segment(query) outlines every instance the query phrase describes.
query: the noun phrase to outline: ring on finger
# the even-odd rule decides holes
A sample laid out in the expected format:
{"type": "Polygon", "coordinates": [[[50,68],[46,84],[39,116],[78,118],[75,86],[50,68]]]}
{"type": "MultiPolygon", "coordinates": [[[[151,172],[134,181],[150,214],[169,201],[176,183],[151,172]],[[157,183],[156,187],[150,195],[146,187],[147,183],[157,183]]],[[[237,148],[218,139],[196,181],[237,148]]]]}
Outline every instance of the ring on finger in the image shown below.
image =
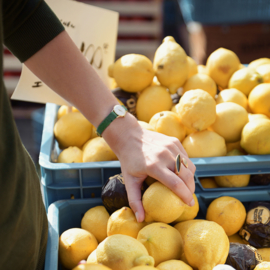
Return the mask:
{"type": "Polygon", "coordinates": [[[181,164],[183,164],[185,168],[188,168],[188,163],[186,159],[185,158],[181,158],[180,154],[179,153],[176,157],[175,162],[175,173],[178,174],[179,174],[181,168],[181,164]]]}

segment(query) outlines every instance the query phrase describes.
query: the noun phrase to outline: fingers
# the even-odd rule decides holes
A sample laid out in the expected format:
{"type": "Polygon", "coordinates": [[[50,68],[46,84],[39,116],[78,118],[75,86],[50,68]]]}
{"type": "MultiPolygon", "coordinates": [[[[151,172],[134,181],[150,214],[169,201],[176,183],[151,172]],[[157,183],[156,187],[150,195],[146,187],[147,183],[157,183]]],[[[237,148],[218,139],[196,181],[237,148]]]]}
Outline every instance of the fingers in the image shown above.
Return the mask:
{"type": "Polygon", "coordinates": [[[129,175],[123,174],[125,180],[125,184],[129,202],[129,204],[135,215],[138,222],[140,222],[144,221],[145,216],[143,207],[141,199],[141,188],[142,182],[138,182],[137,179],[129,175]]]}

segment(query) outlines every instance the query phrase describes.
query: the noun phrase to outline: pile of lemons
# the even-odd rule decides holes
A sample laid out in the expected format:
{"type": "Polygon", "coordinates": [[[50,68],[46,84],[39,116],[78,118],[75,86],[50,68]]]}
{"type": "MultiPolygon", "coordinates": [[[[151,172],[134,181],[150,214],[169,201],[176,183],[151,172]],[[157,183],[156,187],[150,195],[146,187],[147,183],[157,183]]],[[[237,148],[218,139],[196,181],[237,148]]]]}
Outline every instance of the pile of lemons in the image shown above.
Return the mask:
{"type": "MultiPolygon", "coordinates": [[[[142,197],[142,201],[145,212],[145,220],[138,224],[136,216],[128,206],[117,210],[110,215],[104,206],[96,206],[89,209],[82,218],[80,228],[71,228],[63,232],[59,239],[59,258],[62,265],[68,269],[96,269],[127,270],[131,269],[142,270],[152,269],[167,270],[172,270],[176,269],[189,270],[197,269],[202,270],[212,270],[216,265],[225,263],[229,253],[230,242],[248,244],[238,233],[246,221],[247,215],[246,210],[242,202],[235,198],[227,196],[223,196],[215,199],[208,206],[205,219],[195,219],[199,211],[199,203],[196,195],[194,193],[195,205],[191,207],[187,205],[170,190],[159,182],[153,182],[146,190],[142,197]],[[86,264],[79,264],[84,260],[86,264]]],[[[268,248],[258,250],[265,261],[270,261],[268,248]]]]}
{"type": "MultiPolygon", "coordinates": [[[[167,36],[156,50],[153,62],[144,55],[136,54],[126,54],[109,67],[108,74],[112,78],[114,87],[120,87],[123,92],[137,94],[136,114],[138,121],[144,128],[178,138],[191,158],[202,157],[224,156],[232,150],[237,149],[242,153],[259,155],[270,154],[270,58],[262,58],[254,60],[246,66],[242,65],[238,57],[233,51],[220,47],[209,56],[205,65],[198,65],[191,57],[187,56],[184,50],[172,37],[167,36]],[[175,105],[172,98],[177,92],[181,98],[175,105]]],[[[94,126],[79,112],[74,107],[69,111],[67,106],[61,106],[58,112],[58,118],[54,128],[54,135],[59,144],[60,148],[64,150],[58,158],[58,162],[70,163],[77,162],[88,162],[118,160],[110,148],[102,138],[97,137],[94,126]]]]}

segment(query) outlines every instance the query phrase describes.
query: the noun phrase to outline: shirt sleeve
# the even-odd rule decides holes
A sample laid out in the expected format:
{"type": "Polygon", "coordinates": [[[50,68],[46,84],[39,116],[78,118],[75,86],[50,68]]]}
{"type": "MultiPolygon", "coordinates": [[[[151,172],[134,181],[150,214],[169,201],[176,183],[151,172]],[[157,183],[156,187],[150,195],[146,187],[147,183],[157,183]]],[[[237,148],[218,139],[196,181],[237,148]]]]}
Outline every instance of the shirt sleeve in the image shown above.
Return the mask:
{"type": "Polygon", "coordinates": [[[44,0],[3,0],[3,25],[4,45],[22,62],[24,62],[38,51],[60,33],[64,31],[64,27],[57,17],[44,0]]]}

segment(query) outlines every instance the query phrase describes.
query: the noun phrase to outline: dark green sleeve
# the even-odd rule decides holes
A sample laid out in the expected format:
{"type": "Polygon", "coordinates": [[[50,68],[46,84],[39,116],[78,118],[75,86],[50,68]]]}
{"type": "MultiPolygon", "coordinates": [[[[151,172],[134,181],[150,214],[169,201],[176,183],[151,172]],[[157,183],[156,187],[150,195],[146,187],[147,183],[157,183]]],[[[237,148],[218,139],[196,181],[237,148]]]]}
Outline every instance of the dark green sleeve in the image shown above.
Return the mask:
{"type": "Polygon", "coordinates": [[[49,6],[42,0],[3,0],[3,17],[4,43],[9,50],[22,62],[24,62],[38,51],[61,32],[65,29],[49,6]]]}

